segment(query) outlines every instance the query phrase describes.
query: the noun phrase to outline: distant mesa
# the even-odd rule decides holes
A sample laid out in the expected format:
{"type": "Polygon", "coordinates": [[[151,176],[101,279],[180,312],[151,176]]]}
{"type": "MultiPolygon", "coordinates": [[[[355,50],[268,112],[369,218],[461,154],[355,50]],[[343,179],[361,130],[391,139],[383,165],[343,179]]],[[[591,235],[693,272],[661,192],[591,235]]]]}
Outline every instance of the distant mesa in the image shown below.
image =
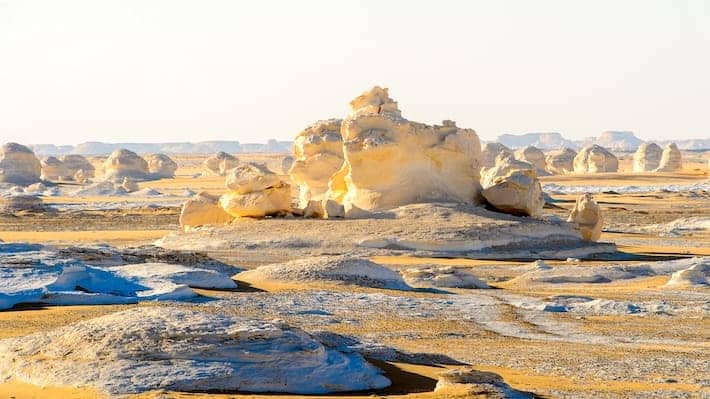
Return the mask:
{"type": "Polygon", "coordinates": [[[529,146],[533,146],[543,150],[548,150],[557,149],[563,147],[580,148],[579,144],[564,138],[559,132],[548,132],[544,133],[527,133],[518,135],[510,134],[504,134],[499,136],[495,141],[508,147],[513,149],[517,149],[529,146]]]}

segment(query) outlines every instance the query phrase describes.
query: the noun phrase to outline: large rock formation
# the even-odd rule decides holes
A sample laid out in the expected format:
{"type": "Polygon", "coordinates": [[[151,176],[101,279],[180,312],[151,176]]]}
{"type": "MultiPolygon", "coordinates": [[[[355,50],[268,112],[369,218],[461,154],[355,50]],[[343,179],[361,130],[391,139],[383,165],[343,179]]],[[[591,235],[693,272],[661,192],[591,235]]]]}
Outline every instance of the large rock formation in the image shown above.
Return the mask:
{"type": "Polygon", "coordinates": [[[658,168],[663,151],[660,146],[654,143],[642,143],[635,152],[633,158],[633,172],[645,172],[652,171],[658,168]]]}
{"type": "Polygon", "coordinates": [[[0,148],[0,183],[8,183],[25,186],[40,181],[41,169],[40,162],[32,151],[28,147],[15,143],[7,143],[0,148]]]}
{"type": "Polygon", "coordinates": [[[574,159],[578,153],[571,148],[564,148],[562,149],[555,150],[548,153],[545,159],[547,172],[554,174],[562,174],[574,172],[574,159]]]}
{"type": "Polygon", "coordinates": [[[292,181],[299,186],[299,207],[307,208],[312,200],[316,204],[322,202],[328,189],[328,184],[331,176],[343,166],[343,144],[340,131],[342,119],[329,119],[319,121],[308,127],[298,134],[294,141],[294,160],[289,172],[292,181]]]}
{"type": "Polygon", "coordinates": [[[173,178],[178,167],[178,164],[172,159],[168,156],[164,154],[151,154],[145,158],[148,163],[148,169],[150,174],[155,178],[173,178]]]}
{"type": "Polygon", "coordinates": [[[72,180],[74,175],[65,167],[64,163],[54,156],[50,156],[45,158],[40,162],[41,168],[41,174],[40,178],[43,180],[50,180],[55,181],[59,180],[63,181],[72,180]]]}
{"type": "Polygon", "coordinates": [[[484,169],[481,174],[482,195],[491,206],[502,212],[516,215],[533,216],[540,214],[544,204],[541,186],[534,166],[526,162],[516,160],[509,156],[502,155],[498,157],[496,166],[484,169]]]}
{"type": "Polygon", "coordinates": [[[602,147],[596,144],[584,148],[578,153],[574,159],[574,173],[592,173],[615,172],[618,170],[618,160],[613,154],[602,147]]]}
{"type": "Polygon", "coordinates": [[[215,196],[211,195],[206,192],[200,192],[194,198],[187,201],[183,204],[179,219],[180,227],[196,227],[206,225],[217,225],[226,224],[232,221],[234,217],[225,212],[223,208],[219,205],[219,196],[215,196]]]}
{"type": "Polygon", "coordinates": [[[293,165],[294,161],[294,157],[292,156],[286,156],[281,159],[279,173],[283,175],[288,175],[290,170],[293,165]]]}
{"type": "Polygon", "coordinates": [[[221,207],[229,214],[234,217],[261,217],[291,212],[291,187],[263,165],[259,164],[245,163],[227,171],[226,186],[230,191],[222,196],[219,202],[221,207]]]}
{"type": "Polygon", "coordinates": [[[496,142],[492,142],[490,143],[486,143],[483,147],[481,160],[482,158],[481,167],[491,167],[495,166],[497,157],[500,155],[506,155],[513,156],[514,154],[512,150],[504,145],[496,142]]]}
{"type": "Polygon", "coordinates": [[[577,199],[575,206],[571,212],[567,222],[575,224],[577,228],[578,228],[583,239],[591,241],[597,241],[600,237],[603,225],[603,217],[599,206],[590,194],[584,194],[577,199]]]}
{"type": "Polygon", "coordinates": [[[85,157],[81,155],[72,154],[70,155],[66,155],[63,157],[61,159],[65,167],[72,176],[76,176],[77,172],[82,171],[81,176],[87,179],[94,177],[95,172],[95,168],[85,157]]]}
{"type": "Polygon", "coordinates": [[[235,157],[225,152],[220,152],[207,158],[203,163],[203,170],[206,175],[211,176],[224,176],[227,171],[235,167],[239,164],[239,160],[235,157]]]}
{"type": "Polygon", "coordinates": [[[535,167],[538,174],[542,173],[547,174],[546,169],[546,164],[545,155],[543,151],[533,146],[527,146],[518,150],[514,154],[515,158],[517,159],[531,164],[535,167]]]}
{"type": "Polygon", "coordinates": [[[660,162],[658,167],[655,171],[662,172],[670,172],[677,171],[682,169],[682,156],[680,151],[675,143],[671,143],[664,147],[660,162]]]}
{"type": "Polygon", "coordinates": [[[379,211],[406,204],[436,201],[473,203],[479,194],[479,167],[481,154],[479,139],[473,129],[460,129],[451,121],[445,121],[440,125],[431,126],[410,121],[402,117],[396,102],[389,98],[387,89],[375,87],[351,101],[349,114],[342,124],[343,149],[345,161],[342,168],[331,178],[326,199],[342,204],[348,216],[354,216],[364,211],[379,211]]]}
{"type": "Polygon", "coordinates": [[[112,152],[108,158],[103,162],[103,176],[104,180],[117,181],[121,181],[127,177],[134,180],[147,180],[150,176],[146,160],[131,151],[124,149],[119,149],[112,152]]]}

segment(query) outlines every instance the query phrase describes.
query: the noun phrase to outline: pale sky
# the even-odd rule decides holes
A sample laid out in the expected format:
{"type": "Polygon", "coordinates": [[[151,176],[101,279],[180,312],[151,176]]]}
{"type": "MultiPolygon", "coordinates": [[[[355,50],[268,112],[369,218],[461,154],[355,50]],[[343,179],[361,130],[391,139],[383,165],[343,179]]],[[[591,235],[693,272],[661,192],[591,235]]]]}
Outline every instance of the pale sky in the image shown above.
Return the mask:
{"type": "Polygon", "coordinates": [[[71,1],[0,0],[0,142],[73,144],[86,141],[143,142],[230,140],[265,142],[268,138],[289,139],[314,120],[343,116],[351,99],[375,84],[386,86],[408,119],[430,123],[452,118],[461,126],[475,129],[484,140],[501,134],[557,130],[570,139],[594,136],[605,130],[631,130],[644,139],[710,138],[710,0],[639,0],[363,1],[261,1],[181,1],[171,0],[71,1]]]}

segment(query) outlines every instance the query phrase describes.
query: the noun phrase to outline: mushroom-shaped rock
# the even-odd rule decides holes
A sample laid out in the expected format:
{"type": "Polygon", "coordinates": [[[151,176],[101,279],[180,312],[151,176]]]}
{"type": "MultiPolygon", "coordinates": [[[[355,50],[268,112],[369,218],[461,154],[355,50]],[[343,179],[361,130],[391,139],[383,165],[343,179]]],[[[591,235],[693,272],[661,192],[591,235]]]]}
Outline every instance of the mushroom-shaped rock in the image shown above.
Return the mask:
{"type": "Polygon", "coordinates": [[[484,169],[481,175],[482,195],[490,205],[499,211],[515,215],[534,216],[541,213],[544,203],[541,187],[534,166],[526,162],[516,160],[509,156],[499,156],[496,166],[484,169]]]}
{"type": "Polygon", "coordinates": [[[659,166],[663,150],[656,143],[642,143],[637,149],[633,157],[633,173],[653,171],[659,167],[659,166]]]}
{"type": "Polygon", "coordinates": [[[72,176],[75,176],[77,172],[81,170],[85,178],[90,178],[94,177],[95,168],[88,159],[81,155],[75,154],[69,154],[61,158],[62,161],[65,167],[72,176]]]}
{"type": "Polygon", "coordinates": [[[163,306],[135,308],[80,322],[72,325],[21,337],[0,340],[0,376],[4,380],[14,378],[28,384],[66,387],[89,386],[111,397],[140,393],[151,390],[273,392],[297,394],[320,394],[385,388],[391,383],[380,371],[354,352],[343,352],[325,346],[303,331],[279,321],[269,321],[163,306]]]}
{"type": "Polygon", "coordinates": [[[352,101],[350,113],[342,125],[343,148],[345,161],[342,168],[331,178],[327,198],[335,200],[343,205],[347,216],[351,216],[362,212],[379,211],[407,204],[427,202],[449,202],[474,203],[480,192],[479,180],[480,142],[474,130],[457,128],[453,121],[446,120],[440,125],[431,126],[403,119],[395,101],[390,99],[386,89],[375,87],[352,101]]]}
{"type": "Polygon", "coordinates": [[[590,194],[584,194],[578,198],[574,207],[569,216],[567,221],[574,224],[578,228],[583,239],[591,241],[597,241],[600,237],[603,225],[603,217],[599,206],[590,194]]]}
{"type": "Polygon", "coordinates": [[[552,174],[561,174],[570,173],[574,171],[573,161],[577,154],[577,152],[569,148],[564,148],[562,149],[554,150],[547,154],[546,159],[546,171],[552,174]]]}
{"type": "Polygon", "coordinates": [[[545,155],[543,151],[534,146],[527,146],[518,150],[514,154],[515,158],[517,159],[531,164],[535,167],[538,174],[542,173],[546,173],[546,164],[545,155]]]}
{"type": "Polygon", "coordinates": [[[148,168],[149,172],[153,177],[158,178],[173,178],[178,167],[178,164],[172,159],[168,156],[164,154],[151,154],[146,157],[146,161],[148,162],[148,168]]]}
{"type": "Polygon", "coordinates": [[[294,141],[294,160],[289,170],[289,174],[293,182],[299,186],[299,207],[306,208],[311,201],[322,201],[328,189],[329,178],[343,166],[343,145],[340,131],[342,119],[329,119],[318,121],[298,134],[294,141]]]}
{"type": "Polygon", "coordinates": [[[661,172],[670,172],[677,171],[682,169],[682,156],[680,151],[675,143],[671,143],[664,147],[659,165],[656,171],[661,172]]]}
{"type": "Polygon", "coordinates": [[[32,184],[40,181],[41,170],[41,166],[40,162],[33,152],[27,147],[23,145],[15,143],[8,143],[0,147],[0,183],[9,183],[24,186],[32,184]]]}
{"type": "Polygon", "coordinates": [[[500,143],[494,142],[484,144],[482,151],[482,160],[481,167],[491,167],[495,166],[497,157],[500,155],[508,155],[513,157],[514,153],[511,149],[500,143]]]}
{"type": "Polygon", "coordinates": [[[206,192],[200,192],[194,198],[187,201],[183,204],[179,219],[180,227],[196,227],[206,225],[218,225],[227,224],[235,218],[225,212],[223,208],[219,205],[219,196],[215,196],[211,195],[206,192]]]}
{"type": "Polygon", "coordinates": [[[235,167],[239,164],[239,160],[235,157],[225,152],[219,152],[211,156],[206,159],[203,163],[203,169],[206,175],[215,176],[224,176],[227,171],[235,167]]]}
{"type": "Polygon", "coordinates": [[[228,171],[226,181],[226,186],[231,191],[221,196],[219,203],[222,208],[233,217],[261,217],[291,212],[291,187],[280,179],[278,175],[272,172],[263,165],[259,164],[246,163],[238,166],[228,171]]]}
{"type": "Polygon", "coordinates": [[[41,162],[41,180],[50,180],[55,181],[60,180],[64,181],[73,179],[73,174],[67,169],[62,161],[57,158],[53,156],[45,157],[41,162]]]}
{"type": "Polygon", "coordinates": [[[117,181],[121,181],[127,177],[134,180],[145,180],[149,178],[148,164],[145,159],[130,150],[124,149],[115,149],[103,163],[103,174],[104,180],[117,181]]]}
{"type": "Polygon", "coordinates": [[[597,144],[585,147],[578,153],[574,159],[574,173],[592,173],[615,172],[618,170],[618,159],[610,152],[597,144]]]}

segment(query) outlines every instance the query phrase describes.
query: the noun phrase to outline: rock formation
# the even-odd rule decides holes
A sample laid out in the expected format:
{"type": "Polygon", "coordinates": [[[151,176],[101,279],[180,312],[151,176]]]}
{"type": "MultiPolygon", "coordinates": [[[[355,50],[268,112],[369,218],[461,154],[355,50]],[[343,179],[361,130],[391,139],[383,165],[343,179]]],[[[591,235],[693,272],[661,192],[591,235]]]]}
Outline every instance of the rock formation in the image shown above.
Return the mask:
{"type": "Polygon", "coordinates": [[[108,158],[103,163],[103,179],[117,182],[122,180],[127,177],[131,179],[140,181],[149,179],[148,163],[144,159],[133,152],[125,149],[119,149],[112,152],[108,158]]]}
{"type": "Polygon", "coordinates": [[[293,156],[286,156],[281,159],[280,164],[280,168],[279,173],[283,175],[288,175],[291,168],[294,162],[294,160],[293,156]]]}
{"type": "Polygon", "coordinates": [[[642,143],[635,152],[633,158],[633,171],[635,173],[652,171],[658,168],[663,151],[656,143],[642,143]]]}
{"type": "Polygon", "coordinates": [[[181,227],[196,227],[206,225],[217,225],[226,224],[232,221],[234,217],[225,212],[223,208],[219,205],[219,196],[215,196],[211,195],[206,192],[200,192],[193,198],[185,202],[182,207],[181,213],[179,217],[179,222],[181,227]]]}
{"type": "Polygon", "coordinates": [[[514,154],[512,150],[504,145],[496,142],[486,143],[482,150],[482,162],[481,167],[491,167],[495,166],[497,157],[502,154],[507,155],[513,156],[514,154]]]}
{"type": "Polygon", "coordinates": [[[87,179],[94,177],[95,169],[93,165],[82,155],[70,154],[72,155],[66,155],[63,157],[61,159],[65,167],[72,176],[75,176],[78,171],[82,171],[82,175],[87,179]]]}
{"type": "Polygon", "coordinates": [[[74,181],[80,184],[87,184],[91,182],[91,181],[88,174],[82,169],[80,169],[74,173],[73,178],[74,181]]]}
{"type": "Polygon", "coordinates": [[[572,173],[574,170],[573,161],[577,154],[577,152],[569,148],[565,148],[552,151],[548,153],[545,160],[546,162],[546,171],[552,174],[561,174],[572,173]]]}
{"type": "Polygon", "coordinates": [[[213,155],[206,159],[203,163],[203,169],[205,174],[209,176],[224,176],[227,171],[235,167],[239,164],[239,160],[235,157],[225,152],[220,152],[214,155],[213,155]]]}
{"type": "Polygon", "coordinates": [[[148,164],[148,170],[153,178],[173,178],[178,167],[178,164],[172,159],[168,156],[164,154],[151,154],[145,158],[148,164]]]}
{"type": "Polygon", "coordinates": [[[234,217],[261,217],[285,213],[289,213],[291,209],[291,187],[263,165],[259,164],[245,163],[227,171],[226,186],[230,191],[222,196],[219,202],[221,207],[229,214],[234,217]]]}
{"type": "Polygon", "coordinates": [[[126,192],[130,193],[135,192],[139,190],[139,185],[132,179],[127,176],[123,178],[123,179],[120,187],[124,189],[126,192]]]}
{"type": "Polygon", "coordinates": [[[669,280],[665,285],[669,287],[687,287],[709,285],[710,283],[710,260],[700,258],[699,262],[686,269],[684,269],[674,272],[669,280]]]}
{"type": "Polygon", "coordinates": [[[677,171],[682,169],[682,156],[680,151],[675,143],[671,143],[664,147],[659,165],[656,171],[661,172],[670,172],[677,171]]]}
{"type": "Polygon", "coordinates": [[[9,183],[24,186],[32,184],[40,181],[41,169],[40,162],[32,151],[28,147],[15,143],[8,143],[0,148],[0,183],[9,183]]]}
{"type": "Polygon", "coordinates": [[[48,207],[44,205],[42,200],[40,197],[32,195],[13,195],[4,197],[0,196],[0,214],[12,214],[16,212],[26,211],[35,212],[44,212],[48,211],[48,207]]]}
{"type": "Polygon", "coordinates": [[[534,216],[540,214],[544,203],[541,186],[534,166],[526,162],[516,160],[509,156],[502,155],[498,157],[496,166],[484,169],[481,174],[482,195],[491,206],[502,212],[515,215],[534,216]]]}
{"type": "Polygon", "coordinates": [[[321,204],[328,189],[328,184],[331,176],[343,166],[343,144],[340,131],[342,119],[329,119],[318,121],[298,134],[295,139],[293,148],[294,154],[294,160],[289,172],[292,181],[299,186],[299,208],[306,208],[310,206],[313,212],[313,216],[322,215],[321,204]]]}
{"type": "Polygon", "coordinates": [[[431,126],[407,120],[402,117],[396,102],[389,98],[387,89],[375,87],[351,101],[349,115],[343,121],[341,130],[345,163],[331,178],[326,199],[335,201],[342,205],[347,216],[355,216],[364,212],[379,211],[406,204],[437,201],[473,203],[480,193],[479,181],[480,145],[477,135],[472,129],[460,129],[451,121],[443,121],[442,125],[431,126]]]}
{"type": "Polygon", "coordinates": [[[590,194],[584,194],[577,199],[575,206],[571,212],[567,222],[575,224],[577,228],[578,228],[583,239],[591,241],[597,241],[600,237],[603,225],[603,217],[599,206],[590,194]]]}
{"type": "Polygon", "coordinates": [[[487,284],[479,279],[469,271],[459,268],[449,266],[441,267],[431,266],[420,268],[410,268],[401,272],[406,282],[413,287],[432,287],[455,288],[481,289],[490,288],[487,284]]]}
{"type": "Polygon", "coordinates": [[[514,155],[516,159],[532,164],[536,168],[536,172],[541,173],[547,174],[546,169],[546,165],[545,154],[539,149],[533,146],[527,146],[516,151],[515,151],[514,155]]]}
{"type": "Polygon", "coordinates": [[[45,157],[40,163],[41,167],[41,174],[40,178],[43,180],[59,181],[59,180],[63,181],[72,180],[73,178],[73,173],[71,173],[59,159],[53,156],[45,157]]]}
{"type": "Polygon", "coordinates": [[[592,173],[615,172],[618,170],[618,160],[613,154],[602,147],[596,144],[584,148],[574,157],[574,173],[592,173]]]}

